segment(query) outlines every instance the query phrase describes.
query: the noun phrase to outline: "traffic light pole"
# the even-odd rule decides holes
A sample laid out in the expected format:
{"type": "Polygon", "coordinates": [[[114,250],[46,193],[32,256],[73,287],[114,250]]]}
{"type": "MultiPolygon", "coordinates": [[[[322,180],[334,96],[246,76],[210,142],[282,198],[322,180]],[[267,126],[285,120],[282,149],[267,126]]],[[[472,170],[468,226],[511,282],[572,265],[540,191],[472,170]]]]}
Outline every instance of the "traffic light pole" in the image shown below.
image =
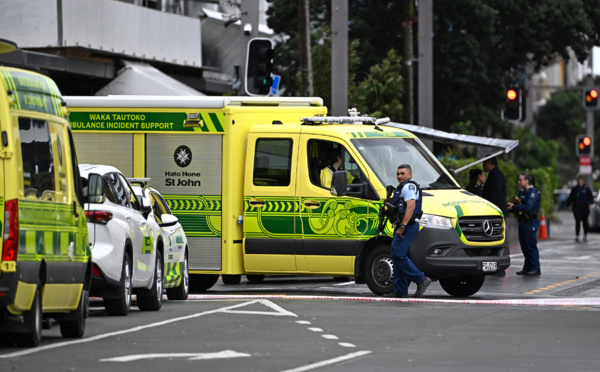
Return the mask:
{"type": "Polygon", "coordinates": [[[241,56],[241,61],[239,71],[239,78],[241,83],[238,95],[247,95],[244,88],[246,85],[246,70],[248,45],[250,40],[259,36],[258,30],[259,22],[259,0],[243,0],[240,5],[241,15],[240,13],[241,28],[240,47],[242,51],[241,56]]]}
{"type": "MultiPolygon", "coordinates": [[[[586,110],[586,133],[590,138],[594,139],[594,110],[586,110]]],[[[590,189],[594,191],[593,168],[592,169],[592,175],[586,178],[586,183],[590,189]]],[[[587,77],[585,86],[591,88],[594,83],[593,78],[590,74],[587,77]]],[[[589,155],[591,155],[592,159],[592,168],[593,166],[593,161],[594,155],[593,153],[589,155]]]]}

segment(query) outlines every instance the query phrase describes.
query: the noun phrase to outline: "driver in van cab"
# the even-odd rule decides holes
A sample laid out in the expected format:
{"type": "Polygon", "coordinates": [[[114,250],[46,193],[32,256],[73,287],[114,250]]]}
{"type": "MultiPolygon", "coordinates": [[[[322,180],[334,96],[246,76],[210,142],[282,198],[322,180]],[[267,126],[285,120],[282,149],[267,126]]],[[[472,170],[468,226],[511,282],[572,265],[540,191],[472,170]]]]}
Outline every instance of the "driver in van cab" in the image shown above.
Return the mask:
{"type": "MultiPolygon", "coordinates": [[[[343,160],[339,152],[333,150],[329,155],[326,167],[321,170],[320,175],[320,182],[321,186],[325,188],[330,189],[333,175],[334,172],[342,169],[343,160]]],[[[347,175],[347,183],[350,184],[354,179],[350,172],[346,171],[347,175]]]]}

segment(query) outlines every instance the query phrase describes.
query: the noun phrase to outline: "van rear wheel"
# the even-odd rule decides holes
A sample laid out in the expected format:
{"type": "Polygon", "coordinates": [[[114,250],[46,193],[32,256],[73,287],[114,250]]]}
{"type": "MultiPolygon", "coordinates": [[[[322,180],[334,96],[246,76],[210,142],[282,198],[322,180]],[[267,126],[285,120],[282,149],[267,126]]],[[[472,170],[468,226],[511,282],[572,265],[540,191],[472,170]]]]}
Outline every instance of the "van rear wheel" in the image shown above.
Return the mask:
{"type": "Polygon", "coordinates": [[[373,293],[381,296],[392,292],[394,288],[393,275],[393,264],[390,252],[390,246],[386,244],[380,244],[367,253],[364,268],[364,272],[366,284],[373,293]]]}
{"type": "Polygon", "coordinates": [[[74,320],[70,320],[60,321],[59,323],[61,335],[65,338],[82,338],[85,332],[86,319],[88,316],[88,311],[89,291],[84,289],[81,293],[80,297],[80,301],[79,305],[74,314],[75,318],[74,320]]]}
{"type": "Polygon", "coordinates": [[[449,294],[456,297],[467,297],[477,293],[484,283],[485,277],[484,275],[476,275],[474,276],[464,276],[449,278],[439,279],[439,282],[442,288],[449,294]]]}
{"type": "Polygon", "coordinates": [[[240,274],[236,275],[228,275],[222,274],[224,275],[221,275],[222,282],[227,285],[235,285],[240,283],[241,281],[241,276],[240,274]]]}
{"type": "Polygon", "coordinates": [[[202,293],[210,288],[215,285],[219,278],[219,274],[191,274],[190,277],[190,293],[202,293]]]}
{"type": "Polygon", "coordinates": [[[41,340],[42,324],[42,301],[40,297],[40,291],[38,287],[35,292],[32,305],[29,311],[23,313],[24,321],[22,325],[22,329],[15,334],[15,339],[18,346],[23,347],[34,347],[38,346],[41,340]]]}

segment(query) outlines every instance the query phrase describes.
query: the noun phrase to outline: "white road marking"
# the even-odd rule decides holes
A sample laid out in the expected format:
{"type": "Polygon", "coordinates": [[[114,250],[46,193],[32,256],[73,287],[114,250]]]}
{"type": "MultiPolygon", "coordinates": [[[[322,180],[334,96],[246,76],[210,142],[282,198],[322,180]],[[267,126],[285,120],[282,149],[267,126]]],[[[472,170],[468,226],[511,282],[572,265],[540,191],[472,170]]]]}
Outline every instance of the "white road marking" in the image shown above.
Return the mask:
{"type": "Polygon", "coordinates": [[[249,314],[271,315],[276,316],[290,316],[297,317],[297,315],[293,313],[286,310],[272,302],[271,301],[258,299],[259,300],[252,301],[237,305],[229,307],[221,312],[226,313],[249,314]],[[238,310],[231,310],[233,309],[254,304],[259,303],[268,307],[276,311],[274,312],[248,311],[238,310]]]}
{"type": "Polygon", "coordinates": [[[308,329],[314,332],[322,332],[324,331],[320,328],[314,327],[309,327],[308,329]]]}
{"type": "Polygon", "coordinates": [[[297,324],[303,324],[303,325],[307,324],[311,324],[311,322],[303,320],[296,321],[297,324]]]}
{"type": "Polygon", "coordinates": [[[357,284],[353,281],[348,281],[350,282],[338,283],[334,284],[334,286],[343,286],[357,284]]]}
{"type": "Polygon", "coordinates": [[[257,303],[264,304],[278,311],[277,313],[267,312],[242,312],[248,314],[275,315],[284,316],[284,315],[297,317],[297,315],[283,309],[267,300],[255,300],[231,306],[216,309],[175,318],[139,326],[123,330],[96,335],[92,337],[69,341],[60,342],[35,348],[28,349],[6,354],[1,354],[0,359],[13,358],[36,353],[48,350],[79,344],[87,343],[110,337],[136,332],[177,322],[196,318],[207,315],[228,312],[233,309],[257,303]]]}
{"type": "Polygon", "coordinates": [[[337,344],[343,347],[353,348],[356,347],[355,345],[350,343],[344,342],[340,342],[337,344]]]}
{"type": "Polygon", "coordinates": [[[387,302],[408,302],[431,303],[466,304],[499,305],[536,306],[600,306],[600,298],[565,298],[519,299],[489,300],[467,300],[445,299],[411,298],[366,297],[357,297],[313,296],[275,295],[192,295],[198,298],[211,299],[254,299],[258,298],[269,299],[287,299],[292,300],[297,299],[308,300],[323,300],[356,301],[387,302]]]}
{"type": "Polygon", "coordinates": [[[336,340],[340,338],[334,335],[329,334],[325,334],[320,337],[322,337],[326,339],[334,339],[336,340]]]}
{"type": "Polygon", "coordinates": [[[161,353],[139,354],[130,355],[112,358],[100,359],[101,362],[128,362],[148,359],[169,358],[171,359],[176,358],[184,358],[188,360],[198,360],[221,359],[225,359],[243,357],[249,357],[252,355],[245,353],[241,353],[229,350],[212,353],[161,353]]]}
{"type": "Polygon", "coordinates": [[[371,351],[360,351],[353,353],[349,354],[339,357],[307,365],[293,369],[286,370],[282,372],[300,372],[312,370],[323,367],[329,365],[357,358],[371,353],[371,351]]]}

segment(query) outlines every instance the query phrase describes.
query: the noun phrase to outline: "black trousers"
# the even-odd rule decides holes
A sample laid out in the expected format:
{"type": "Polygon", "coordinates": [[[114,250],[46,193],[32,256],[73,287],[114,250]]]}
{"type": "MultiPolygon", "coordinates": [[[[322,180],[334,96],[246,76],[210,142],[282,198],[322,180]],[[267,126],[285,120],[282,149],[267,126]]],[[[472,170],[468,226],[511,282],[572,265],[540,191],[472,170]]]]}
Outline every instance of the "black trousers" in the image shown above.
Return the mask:
{"type": "Polygon", "coordinates": [[[573,213],[575,220],[576,236],[578,236],[580,232],[580,224],[583,224],[583,229],[584,235],[587,235],[589,228],[588,217],[590,212],[589,207],[586,205],[581,207],[573,206],[573,213]]]}

